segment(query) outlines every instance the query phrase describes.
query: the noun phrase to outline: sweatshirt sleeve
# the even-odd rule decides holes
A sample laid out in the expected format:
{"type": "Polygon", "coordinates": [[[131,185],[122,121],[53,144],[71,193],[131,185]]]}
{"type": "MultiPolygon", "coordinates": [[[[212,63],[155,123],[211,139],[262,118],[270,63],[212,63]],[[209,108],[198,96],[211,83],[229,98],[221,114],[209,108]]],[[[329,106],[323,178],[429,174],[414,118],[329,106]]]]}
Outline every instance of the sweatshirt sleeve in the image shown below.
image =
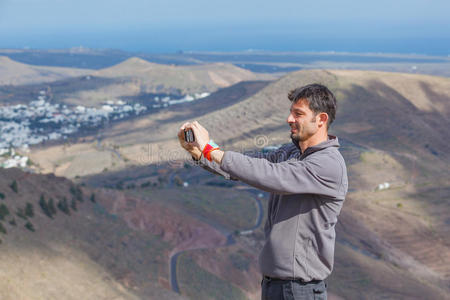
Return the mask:
{"type": "MultiPolygon", "coordinates": [[[[260,151],[256,152],[251,152],[245,155],[251,157],[257,158],[264,159],[271,162],[274,162],[286,159],[292,147],[290,145],[286,145],[276,150],[270,152],[264,153],[260,151]]],[[[200,160],[195,160],[197,164],[206,170],[214,174],[222,176],[226,179],[235,180],[240,180],[237,178],[232,176],[227,172],[222,169],[220,165],[215,162],[211,162],[202,156],[200,160]]]]}
{"type": "Polygon", "coordinates": [[[277,163],[269,161],[265,159],[249,157],[239,153],[231,151],[226,151],[221,163],[221,169],[232,176],[257,188],[278,194],[318,194],[329,197],[333,200],[343,200],[345,196],[342,192],[343,190],[343,167],[339,157],[327,151],[322,152],[321,154],[308,156],[305,160],[292,159],[277,163]]]}

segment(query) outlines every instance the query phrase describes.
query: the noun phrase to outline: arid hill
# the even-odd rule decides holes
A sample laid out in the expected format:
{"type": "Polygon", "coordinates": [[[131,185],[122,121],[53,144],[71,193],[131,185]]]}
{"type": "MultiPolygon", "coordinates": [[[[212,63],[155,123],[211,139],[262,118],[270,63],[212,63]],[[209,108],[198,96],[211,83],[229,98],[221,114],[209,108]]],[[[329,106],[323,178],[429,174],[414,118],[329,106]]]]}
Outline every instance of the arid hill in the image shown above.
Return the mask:
{"type": "Polygon", "coordinates": [[[157,94],[161,93],[178,95],[191,94],[205,92],[213,92],[221,88],[227,87],[242,81],[257,80],[274,80],[273,76],[265,74],[258,74],[235,66],[231,64],[218,63],[190,66],[175,66],[158,64],[152,63],[142,59],[134,57],[114,66],[94,72],[92,75],[96,77],[113,79],[121,81],[105,87],[99,87],[99,89],[83,91],[72,95],[67,95],[65,101],[70,103],[85,104],[90,103],[90,105],[106,99],[118,99],[121,97],[134,97],[151,93],[157,94]]]}
{"type": "Polygon", "coordinates": [[[61,67],[53,67],[29,65],[17,62],[5,56],[0,56],[0,85],[20,85],[50,82],[67,78],[86,75],[92,72],[92,70],[86,69],[67,68],[61,67]]]}
{"type": "MultiPolygon", "coordinates": [[[[196,118],[211,131],[211,135],[219,142],[229,147],[250,148],[282,143],[289,141],[289,131],[285,121],[290,104],[286,96],[289,90],[306,83],[319,82],[326,84],[337,94],[339,108],[336,121],[332,128],[332,132],[355,143],[392,151],[407,152],[416,151],[427,160],[436,161],[448,158],[449,146],[445,139],[449,122],[446,114],[449,110],[450,79],[432,76],[366,71],[299,71],[288,75],[269,85],[249,98],[213,111],[209,109],[207,114],[196,118]]],[[[180,125],[192,117],[181,108],[173,107],[148,116],[117,124],[100,132],[104,143],[115,146],[123,156],[131,162],[141,164],[145,154],[145,162],[158,162],[185,156],[178,148],[175,135],[180,125]],[[160,148],[171,149],[170,155],[155,150],[160,148]]],[[[88,151],[92,153],[96,151],[92,144],[87,143],[64,147],[64,152],[71,157],[70,161],[65,159],[60,146],[35,151],[31,157],[47,171],[54,171],[58,174],[71,177],[81,174],[72,169],[70,173],[53,169],[55,164],[69,166],[77,157],[88,151]]],[[[112,167],[103,163],[111,163],[104,154],[97,170],[112,167]]],[[[229,102],[225,96],[223,103],[229,102]]],[[[202,111],[196,111],[198,116],[202,111]]]]}
{"type": "MultiPolygon", "coordinates": [[[[330,279],[330,290],[333,294],[350,299],[359,299],[361,290],[370,298],[425,299],[440,299],[449,294],[450,266],[450,244],[446,238],[450,232],[449,219],[450,209],[448,202],[450,187],[448,165],[450,160],[448,138],[450,99],[450,79],[430,76],[367,71],[316,70],[292,73],[269,85],[249,98],[197,117],[210,131],[211,136],[226,150],[257,149],[269,145],[289,142],[289,130],[285,122],[290,104],[286,96],[289,90],[308,83],[318,82],[328,85],[338,97],[338,116],[330,131],[339,137],[349,172],[349,193],[339,222],[335,272],[330,279]],[[378,189],[378,184],[389,182],[389,189],[378,189]]],[[[56,171],[67,176],[87,175],[86,170],[93,169],[96,173],[109,168],[104,174],[120,179],[119,169],[125,170],[132,164],[141,165],[144,174],[148,164],[159,164],[189,157],[178,147],[175,135],[180,125],[187,120],[182,110],[163,110],[157,114],[118,124],[101,132],[103,144],[121,154],[113,160],[97,151],[93,141],[40,149],[30,156],[46,170],[56,167],[56,171]]],[[[204,269],[221,278],[228,278],[224,270],[217,268],[209,258],[222,254],[221,250],[206,250],[200,254],[193,254],[193,259],[204,269]]]]}
{"type": "Polygon", "coordinates": [[[91,106],[99,106],[110,100],[138,101],[146,104],[154,98],[150,95],[168,95],[181,97],[187,94],[192,95],[205,92],[211,93],[223,88],[245,81],[273,80],[277,77],[267,74],[255,73],[235,66],[231,64],[218,63],[189,66],[177,66],[157,64],[138,58],[130,58],[118,64],[108,68],[99,70],[78,69],[36,66],[28,65],[16,62],[7,57],[0,57],[0,102],[7,103],[25,103],[36,98],[40,90],[44,90],[51,96],[50,100],[54,102],[76,105],[91,106]]]}
{"type": "MultiPolygon", "coordinates": [[[[164,281],[168,282],[167,267],[168,253],[180,239],[176,234],[168,237],[160,236],[161,231],[154,227],[142,227],[139,223],[142,218],[139,214],[130,215],[130,209],[126,210],[131,221],[120,217],[110,212],[109,204],[113,198],[118,202],[140,204],[139,199],[127,197],[118,192],[94,191],[78,186],[64,178],[47,175],[28,174],[16,169],[0,169],[0,265],[2,271],[0,275],[0,298],[5,300],[28,299],[44,300],[57,299],[184,299],[158,283],[160,278],[164,281]]],[[[186,216],[181,216],[169,208],[148,204],[152,213],[163,215],[172,220],[183,218],[187,226],[192,223],[191,227],[202,228],[202,224],[191,220],[186,216]]],[[[180,233],[187,235],[191,229],[187,227],[180,233]]],[[[203,225],[204,232],[212,231],[209,226],[203,225]]]]}
{"type": "Polygon", "coordinates": [[[103,77],[124,77],[133,78],[139,82],[139,84],[147,87],[141,92],[158,92],[169,87],[182,90],[185,93],[190,93],[208,91],[213,91],[221,87],[226,87],[241,81],[268,79],[273,79],[273,76],[257,74],[230,64],[218,63],[189,66],[174,66],[152,63],[139,58],[133,57],[115,66],[97,71],[92,75],[103,77]]]}

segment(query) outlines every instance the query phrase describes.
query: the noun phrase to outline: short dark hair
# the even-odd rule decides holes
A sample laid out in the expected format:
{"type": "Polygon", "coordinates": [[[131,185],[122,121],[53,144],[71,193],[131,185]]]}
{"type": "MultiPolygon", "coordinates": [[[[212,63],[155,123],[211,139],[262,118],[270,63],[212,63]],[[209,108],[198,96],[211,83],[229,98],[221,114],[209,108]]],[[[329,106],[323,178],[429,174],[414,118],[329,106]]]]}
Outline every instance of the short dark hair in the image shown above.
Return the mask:
{"type": "Polygon", "coordinates": [[[296,103],[300,100],[304,99],[308,101],[309,107],[316,115],[319,113],[324,112],[328,114],[327,129],[331,124],[335,118],[337,108],[336,99],[332,92],[325,86],[320,84],[311,84],[291,90],[288,94],[288,98],[291,102],[296,103]]]}

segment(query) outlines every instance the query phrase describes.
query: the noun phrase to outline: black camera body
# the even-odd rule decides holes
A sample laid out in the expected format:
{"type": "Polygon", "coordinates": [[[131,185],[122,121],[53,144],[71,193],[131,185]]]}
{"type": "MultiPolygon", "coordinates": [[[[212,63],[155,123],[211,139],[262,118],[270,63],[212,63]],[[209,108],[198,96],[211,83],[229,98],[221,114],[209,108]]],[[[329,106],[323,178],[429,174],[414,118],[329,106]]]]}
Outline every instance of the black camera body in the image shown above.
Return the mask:
{"type": "Polygon", "coordinates": [[[186,142],[190,143],[195,141],[195,137],[192,129],[187,129],[189,130],[184,130],[184,134],[185,140],[186,142]]]}

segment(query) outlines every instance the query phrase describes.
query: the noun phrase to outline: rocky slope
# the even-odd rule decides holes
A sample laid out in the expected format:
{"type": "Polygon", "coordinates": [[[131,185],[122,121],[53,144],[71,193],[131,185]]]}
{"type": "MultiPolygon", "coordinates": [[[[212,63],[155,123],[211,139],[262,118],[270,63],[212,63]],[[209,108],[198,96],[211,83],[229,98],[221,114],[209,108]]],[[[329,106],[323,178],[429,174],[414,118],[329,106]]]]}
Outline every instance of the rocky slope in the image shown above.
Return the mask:
{"type": "MultiPolygon", "coordinates": [[[[183,299],[165,288],[159,282],[167,276],[166,263],[172,244],[176,244],[175,238],[160,238],[154,230],[148,230],[127,222],[108,211],[108,199],[123,199],[120,193],[106,193],[82,188],[63,178],[50,175],[38,175],[25,173],[16,169],[0,170],[0,204],[2,228],[0,250],[0,298],[7,300],[12,299],[108,299],[183,299]],[[55,208],[46,212],[42,207],[42,201],[55,208]],[[48,202],[53,200],[53,206],[48,202]]],[[[159,209],[167,214],[178,215],[166,209],[159,209]]],[[[151,210],[156,213],[158,208],[151,210]]]]}

